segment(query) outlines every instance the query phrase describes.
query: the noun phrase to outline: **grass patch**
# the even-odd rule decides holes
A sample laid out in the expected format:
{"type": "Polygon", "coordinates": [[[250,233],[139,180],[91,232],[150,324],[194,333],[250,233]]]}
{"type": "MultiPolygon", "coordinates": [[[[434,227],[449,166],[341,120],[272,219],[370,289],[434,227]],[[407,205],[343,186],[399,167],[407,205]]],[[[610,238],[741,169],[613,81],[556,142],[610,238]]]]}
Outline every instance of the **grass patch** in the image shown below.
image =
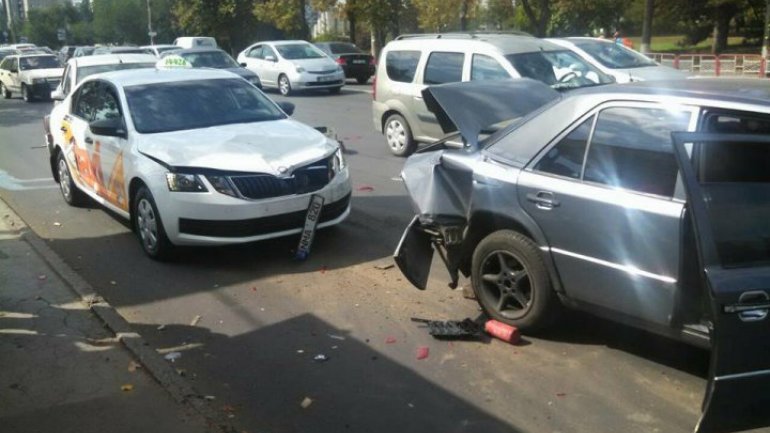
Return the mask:
{"type": "MultiPolygon", "coordinates": [[[[695,45],[683,46],[679,43],[684,39],[683,35],[671,35],[669,36],[653,36],[651,42],[651,51],[657,53],[710,53],[713,40],[711,37],[695,45]]],[[[732,36],[728,38],[728,47],[725,53],[761,54],[761,46],[757,45],[744,45],[744,38],[740,36],[732,36]]],[[[641,36],[637,37],[628,37],[633,41],[635,49],[640,49],[641,45],[641,36]]]]}

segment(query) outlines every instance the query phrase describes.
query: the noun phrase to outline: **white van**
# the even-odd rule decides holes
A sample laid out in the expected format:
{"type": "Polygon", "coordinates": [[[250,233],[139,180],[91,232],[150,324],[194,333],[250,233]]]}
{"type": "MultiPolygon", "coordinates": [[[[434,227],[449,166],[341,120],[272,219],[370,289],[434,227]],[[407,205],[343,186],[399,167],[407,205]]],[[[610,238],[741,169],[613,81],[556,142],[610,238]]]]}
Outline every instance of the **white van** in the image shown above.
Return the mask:
{"type": "Polygon", "coordinates": [[[216,40],[212,37],[202,37],[180,37],[175,39],[174,45],[187,49],[191,48],[208,47],[217,48],[216,40]]]}

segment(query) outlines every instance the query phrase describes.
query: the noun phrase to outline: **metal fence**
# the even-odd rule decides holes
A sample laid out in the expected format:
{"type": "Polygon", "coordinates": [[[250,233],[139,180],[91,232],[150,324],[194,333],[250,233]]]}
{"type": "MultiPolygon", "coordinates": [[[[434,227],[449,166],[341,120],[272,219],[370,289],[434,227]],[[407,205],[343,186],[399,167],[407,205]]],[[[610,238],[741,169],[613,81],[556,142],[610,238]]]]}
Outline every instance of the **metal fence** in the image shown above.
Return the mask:
{"type": "Polygon", "coordinates": [[[683,54],[649,53],[645,55],[663,65],[690,72],[694,75],[715,76],[723,76],[766,77],[766,60],[759,55],[745,54],[724,54],[720,55],[700,54],[683,54]]]}

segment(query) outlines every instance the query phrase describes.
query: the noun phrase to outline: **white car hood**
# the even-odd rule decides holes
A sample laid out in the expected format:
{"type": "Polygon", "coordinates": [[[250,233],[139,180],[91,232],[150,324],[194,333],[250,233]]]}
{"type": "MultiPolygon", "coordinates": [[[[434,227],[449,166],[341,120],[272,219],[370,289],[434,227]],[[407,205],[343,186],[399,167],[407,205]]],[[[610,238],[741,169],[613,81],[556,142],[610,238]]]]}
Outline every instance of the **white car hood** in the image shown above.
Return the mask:
{"type": "Polygon", "coordinates": [[[337,69],[337,65],[334,61],[329,58],[323,57],[325,58],[305,59],[286,60],[296,65],[304,68],[308,71],[324,71],[335,70],[337,69]]]}
{"type": "Polygon", "coordinates": [[[289,173],[295,168],[320,159],[330,154],[336,149],[336,145],[315,129],[290,119],[273,121],[219,126],[199,129],[142,135],[137,148],[140,152],[173,167],[189,167],[213,169],[227,171],[266,173],[277,175],[289,173]]]}
{"type": "Polygon", "coordinates": [[[35,69],[22,71],[28,79],[43,78],[50,79],[57,78],[61,78],[63,72],[63,68],[52,68],[48,69],[35,69]]]}
{"type": "Polygon", "coordinates": [[[663,66],[651,66],[647,67],[629,68],[615,70],[629,75],[634,81],[639,81],[680,79],[687,78],[688,74],[687,72],[663,66]]]}

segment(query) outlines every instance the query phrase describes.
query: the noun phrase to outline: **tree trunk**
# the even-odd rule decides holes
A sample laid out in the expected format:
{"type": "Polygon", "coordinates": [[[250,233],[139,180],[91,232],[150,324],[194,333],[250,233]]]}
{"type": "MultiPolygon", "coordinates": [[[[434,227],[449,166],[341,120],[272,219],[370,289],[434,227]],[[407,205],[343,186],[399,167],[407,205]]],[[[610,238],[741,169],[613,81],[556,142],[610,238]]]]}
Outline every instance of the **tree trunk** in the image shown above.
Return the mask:
{"type": "Polygon", "coordinates": [[[652,25],[654,10],[654,0],[645,0],[645,8],[643,26],[642,32],[641,53],[649,53],[651,50],[652,25]]]}
{"type": "Polygon", "coordinates": [[[733,4],[724,4],[715,8],[712,54],[716,55],[720,54],[727,49],[728,44],[729,26],[730,22],[737,11],[733,4]]]}
{"type": "Polygon", "coordinates": [[[350,41],[354,44],[356,44],[356,17],[354,13],[349,12],[347,16],[348,20],[349,30],[349,35],[350,41]]]}
{"type": "Polygon", "coordinates": [[[530,0],[521,0],[521,4],[528,19],[535,29],[535,36],[540,37],[545,37],[547,32],[550,21],[551,15],[549,0],[539,0],[538,2],[539,16],[532,7],[530,0]]]}
{"type": "Polygon", "coordinates": [[[763,58],[767,59],[770,52],[770,0],[766,0],[766,4],[764,32],[763,45],[762,50],[762,54],[763,58]]]}
{"type": "Polygon", "coordinates": [[[467,30],[468,18],[467,19],[468,11],[468,0],[463,0],[461,5],[460,20],[460,29],[461,31],[465,31],[467,30]]]}

